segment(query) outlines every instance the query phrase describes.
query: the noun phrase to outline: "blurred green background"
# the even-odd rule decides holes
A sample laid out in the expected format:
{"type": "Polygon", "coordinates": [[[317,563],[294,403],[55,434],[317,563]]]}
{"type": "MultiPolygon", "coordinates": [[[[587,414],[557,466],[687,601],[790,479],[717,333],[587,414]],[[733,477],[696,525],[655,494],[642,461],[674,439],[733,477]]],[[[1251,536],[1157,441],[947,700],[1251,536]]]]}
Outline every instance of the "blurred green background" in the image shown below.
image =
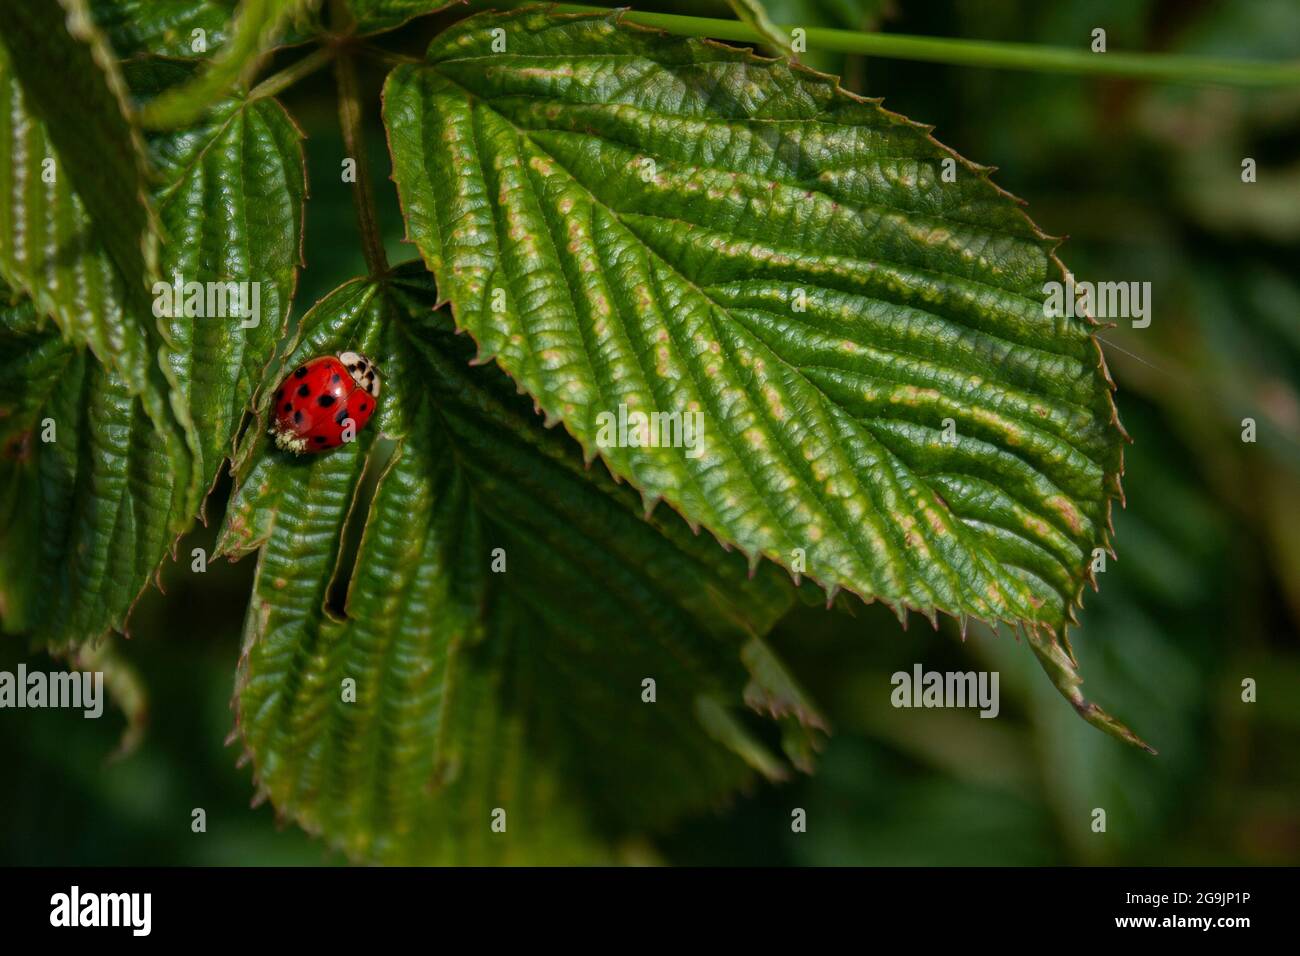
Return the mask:
{"type": "MultiPolygon", "coordinates": [[[[759,786],[726,809],[629,845],[629,859],[695,864],[1289,864],[1300,862],[1300,265],[1300,90],[1232,91],[842,57],[811,50],[805,60],[916,120],[936,124],[935,136],[971,159],[1000,167],[996,182],[1029,201],[1029,212],[1048,233],[1071,235],[1060,254],[1079,279],[1152,282],[1155,319],[1148,329],[1115,328],[1103,333],[1123,421],[1135,440],[1127,452],[1127,508],[1116,514],[1118,561],[1110,562],[1072,637],[1089,694],[1160,749],[1154,758],[1127,748],[1082,723],[1013,635],[973,629],[964,644],[947,621],[936,634],[918,617],[905,632],[886,609],[858,606],[854,613],[801,609],[780,625],[773,642],[834,725],[816,774],[782,787],[759,786]],[[1002,716],[990,722],[967,710],[893,710],[889,675],[916,662],[936,670],[995,669],[1001,672],[1002,716]],[[807,809],[808,832],[791,834],[790,810],[807,809]],[[1258,183],[1241,183],[1242,158],[1258,161],[1258,183]],[[1241,681],[1257,681],[1258,702],[1241,702],[1241,681]],[[1257,420],[1258,441],[1240,440],[1245,417],[1257,420]],[[1090,829],[1095,807],[1107,809],[1107,832],[1090,829]]],[[[180,544],[181,559],[136,609],[130,639],[112,642],[147,687],[149,724],[138,750],[110,762],[124,724],[117,710],[95,722],[61,711],[10,711],[0,736],[0,862],[12,864],[307,864],[343,862],[265,806],[250,810],[249,769],[235,766],[229,701],[253,561],[190,572],[190,548],[211,547],[228,487],[223,481],[209,502],[209,523],[180,544]],[[207,833],[191,833],[191,810],[207,812],[207,833]]],[[[1110,48],[1263,58],[1300,58],[1300,5],[1292,0],[1245,2],[870,2],[855,0],[768,0],[776,22],[1085,47],[1095,26],[1106,28],[1110,48]]],[[[328,73],[292,89],[283,100],[307,133],[310,184],[306,257],[295,313],[362,269],[348,190],[337,175],[343,152],[328,73]]],[[[407,259],[376,106],[383,69],[371,65],[362,77],[373,94],[369,139],[392,261],[407,259]]],[[[439,25],[435,18],[385,38],[387,47],[416,53],[439,25]]],[[[726,17],[723,3],[693,0],[635,6],[726,17]]],[[[10,642],[0,646],[0,669],[13,670],[22,653],[10,642]]],[[[46,657],[27,657],[29,668],[56,669],[46,657]]]]}

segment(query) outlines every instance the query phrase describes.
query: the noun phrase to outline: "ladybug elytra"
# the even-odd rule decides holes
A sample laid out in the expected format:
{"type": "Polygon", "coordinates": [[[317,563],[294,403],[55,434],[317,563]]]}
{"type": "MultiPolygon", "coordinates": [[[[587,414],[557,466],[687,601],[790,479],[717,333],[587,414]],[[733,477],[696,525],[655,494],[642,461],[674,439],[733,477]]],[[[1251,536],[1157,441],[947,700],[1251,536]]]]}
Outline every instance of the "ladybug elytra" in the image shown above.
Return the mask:
{"type": "Polygon", "coordinates": [[[373,415],[380,392],[380,377],[374,363],[357,352],[345,351],[335,356],[320,356],[298,367],[284,379],[274,396],[274,419],[271,433],[278,448],[297,454],[315,453],[332,449],[352,440],[373,415]]]}

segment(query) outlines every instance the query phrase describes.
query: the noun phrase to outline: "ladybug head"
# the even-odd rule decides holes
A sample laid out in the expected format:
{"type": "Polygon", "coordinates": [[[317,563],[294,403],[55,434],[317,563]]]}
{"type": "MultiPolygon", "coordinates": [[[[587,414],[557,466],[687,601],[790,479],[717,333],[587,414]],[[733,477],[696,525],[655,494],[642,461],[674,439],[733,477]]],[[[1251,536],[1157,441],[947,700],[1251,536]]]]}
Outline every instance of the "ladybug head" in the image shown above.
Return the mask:
{"type": "Polygon", "coordinates": [[[346,368],[353,378],[359,388],[366,390],[372,397],[378,398],[380,391],[380,378],[377,368],[370,360],[360,353],[349,351],[345,351],[338,354],[338,359],[346,368]]]}

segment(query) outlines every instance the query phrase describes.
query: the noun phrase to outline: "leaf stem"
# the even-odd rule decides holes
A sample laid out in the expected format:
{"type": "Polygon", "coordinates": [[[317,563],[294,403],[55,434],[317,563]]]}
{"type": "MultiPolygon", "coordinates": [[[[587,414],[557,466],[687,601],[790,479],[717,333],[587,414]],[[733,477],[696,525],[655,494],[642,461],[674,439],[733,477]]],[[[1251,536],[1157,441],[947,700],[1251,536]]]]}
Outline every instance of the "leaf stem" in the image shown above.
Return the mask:
{"type": "Polygon", "coordinates": [[[357,48],[360,53],[388,66],[396,66],[406,64],[421,64],[427,62],[422,58],[387,50],[372,43],[360,43],[357,48]]]}
{"type": "Polygon", "coordinates": [[[335,67],[339,96],[339,117],[347,155],[355,161],[356,179],[353,192],[353,201],[363,242],[363,249],[370,276],[377,277],[386,274],[389,270],[379,227],[362,127],[362,116],[353,51],[347,40],[338,45],[335,67]]]}
{"type": "MultiPolygon", "coordinates": [[[[1019,43],[889,34],[804,26],[808,48],[852,54],[969,66],[1148,80],[1156,82],[1244,87],[1300,86],[1300,61],[1275,62],[1228,59],[1158,53],[1126,52],[1094,53],[1088,50],[1019,43]]],[[[676,34],[752,43],[766,42],[755,29],[741,21],[670,14],[630,11],[625,14],[626,21],[676,34]]],[[[611,13],[610,8],[558,2],[551,7],[557,13],[611,13]]],[[[529,0],[504,0],[505,5],[522,6],[529,0]]],[[[503,0],[492,0],[499,7],[503,0]]],[[[794,27],[780,26],[788,32],[794,27]]]]}
{"type": "Polygon", "coordinates": [[[251,90],[248,96],[249,101],[276,95],[327,64],[336,56],[336,49],[331,43],[319,47],[306,56],[262,81],[251,90]]]}

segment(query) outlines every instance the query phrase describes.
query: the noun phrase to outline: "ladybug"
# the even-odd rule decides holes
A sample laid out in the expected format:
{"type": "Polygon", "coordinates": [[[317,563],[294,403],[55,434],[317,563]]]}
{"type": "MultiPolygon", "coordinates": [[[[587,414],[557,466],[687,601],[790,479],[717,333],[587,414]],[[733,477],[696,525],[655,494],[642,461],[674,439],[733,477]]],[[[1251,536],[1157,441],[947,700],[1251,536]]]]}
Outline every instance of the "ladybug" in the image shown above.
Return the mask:
{"type": "Polygon", "coordinates": [[[380,377],[374,364],[362,354],[345,350],[336,356],[328,355],[315,358],[296,369],[286,377],[274,394],[274,422],[270,432],[279,448],[298,454],[322,452],[339,446],[351,439],[372,418],[380,392],[380,377]]]}

